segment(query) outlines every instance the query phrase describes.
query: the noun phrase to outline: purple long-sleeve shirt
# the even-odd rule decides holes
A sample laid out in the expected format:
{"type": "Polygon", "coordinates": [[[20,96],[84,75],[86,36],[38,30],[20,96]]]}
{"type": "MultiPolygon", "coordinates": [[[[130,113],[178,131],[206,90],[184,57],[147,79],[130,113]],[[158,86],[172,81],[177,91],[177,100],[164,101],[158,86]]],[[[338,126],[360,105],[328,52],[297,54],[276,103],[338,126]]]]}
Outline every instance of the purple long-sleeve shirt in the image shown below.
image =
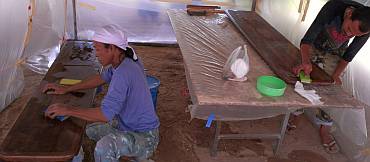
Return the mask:
{"type": "Polygon", "coordinates": [[[109,83],[109,88],[107,93],[102,102],[101,108],[104,115],[110,122],[115,117],[117,117],[119,124],[119,129],[123,131],[129,131],[142,132],[152,130],[159,127],[159,121],[155,111],[150,92],[147,83],[142,64],[139,59],[136,63],[131,58],[125,58],[117,68],[110,67],[102,72],[101,76],[106,83],[109,83]]]}

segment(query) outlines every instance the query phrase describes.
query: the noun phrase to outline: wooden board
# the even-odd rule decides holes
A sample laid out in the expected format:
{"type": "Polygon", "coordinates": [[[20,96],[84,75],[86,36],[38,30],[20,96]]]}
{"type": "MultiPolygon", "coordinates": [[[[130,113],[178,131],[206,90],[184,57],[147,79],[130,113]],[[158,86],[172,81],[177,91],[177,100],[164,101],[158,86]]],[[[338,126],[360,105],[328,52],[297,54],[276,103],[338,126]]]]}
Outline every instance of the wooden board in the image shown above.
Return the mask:
{"type": "MultiPolygon", "coordinates": [[[[294,45],[256,13],[251,11],[241,11],[227,10],[226,13],[233,23],[252,46],[263,59],[278,76],[285,81],[290,84],[295,84],[298,78],[292,72],[292,68],[300,63],[300,51],[294,45]]],[[[325,85],[331,85],[333,82],[332,78],[324,71],[317,66],[318,65],[313,64],[313,69],[311,73],[312,84],[325,85]]]]}
{"type": "MultiPolygon", "coordinates": [[[[62,122],[44,117],[43,112],[47,107],[49,105],[53,103],[61,103],[70,104],[74,106],[91,107],[95,93],[94,89],[89,90],[85,90],[85,95],[80,98],[70,94],[62,95],[45,95],[39,91],[34,93],[32,97],[8,134],[0,147],[0,159],[7,161],[67,161],[72,159],[78,152],[81,144],[81,140],[86,122],[76,118],[70,118],[62,122]]],[[[57,82],[59,78],[54,77],[53,74],[64,71],[67,74],[74,74],[67,77],[78,80],[87,75],[97,74],[97,66],[73,66],[73,71],[64,68],[62,63],[70,61],[70,54],[77,52],[73,48],[75,43],[80,44],[83,42],[69,42],[62,48],[61,52],[44,78],[40,86],[44,85],[48,82],[57,82]]],[[[92,54],[91,59],[84,62],[95,63],[95,55],[92,54]]],[[[79,51],[83,53],[87,51],[79,51]]]]}

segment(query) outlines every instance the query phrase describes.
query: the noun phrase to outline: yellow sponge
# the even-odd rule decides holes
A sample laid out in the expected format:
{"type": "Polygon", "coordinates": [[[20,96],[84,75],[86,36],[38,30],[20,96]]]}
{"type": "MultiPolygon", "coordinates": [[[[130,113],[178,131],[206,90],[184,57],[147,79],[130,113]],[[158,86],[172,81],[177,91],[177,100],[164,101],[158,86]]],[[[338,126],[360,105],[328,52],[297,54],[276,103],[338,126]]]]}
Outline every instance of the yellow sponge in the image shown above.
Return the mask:
{"type": "Polygon", "coordinates": [[[61,79],[60,82],[60,84],[65,85],[73,85],[81,82],[81,80],[71,79],[61,79]]]}

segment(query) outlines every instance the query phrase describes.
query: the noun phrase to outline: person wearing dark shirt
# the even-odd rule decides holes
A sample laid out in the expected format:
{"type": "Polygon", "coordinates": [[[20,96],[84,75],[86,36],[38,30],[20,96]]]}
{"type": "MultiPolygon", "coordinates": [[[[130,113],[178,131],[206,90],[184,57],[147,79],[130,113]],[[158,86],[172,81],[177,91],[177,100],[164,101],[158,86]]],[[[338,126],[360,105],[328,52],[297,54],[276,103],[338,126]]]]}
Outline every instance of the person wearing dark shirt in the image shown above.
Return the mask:
{"type": "MultiPolygon", "coordinates": [[[[334,84],[341,85],[341,75],[345,69],[369,38],[370,24],[370,8],[354,1],[344,0],[331,0],[324,5],[311,25],[301,41],[300,47],[301,59],[301,64],[293,68],[293,73],[298,74],[301,70],[308,76],[312,70],[312,63],[316,64],[330,75],[334,81],[334,84]],[[352,42],[349,40],[353,38],[352,42]]],[[[323,146],[328,153],[335,153],[339,151],[339,147],[337,146],[334,138],[330,133],[330,129],[333,122],[329,115],[324,110],[318,109],[315,120],[318,125],[320,125],[320,134],[323,146]]]]}

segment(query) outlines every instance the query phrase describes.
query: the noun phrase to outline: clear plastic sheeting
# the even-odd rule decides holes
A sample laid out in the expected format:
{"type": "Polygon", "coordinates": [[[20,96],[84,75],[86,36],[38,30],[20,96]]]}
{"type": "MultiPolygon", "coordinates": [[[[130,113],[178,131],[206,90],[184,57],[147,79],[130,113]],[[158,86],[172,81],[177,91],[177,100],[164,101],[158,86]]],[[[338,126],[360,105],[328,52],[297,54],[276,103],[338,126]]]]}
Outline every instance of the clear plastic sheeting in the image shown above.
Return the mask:
{"type": "Polygon", "coordinates": [[[20,67],[21,57],[24,47],[25,37],[28,29],[28,17],[30,13],[28,12],[29,0],[19,0],[10,2],[6,0],[0,0],[0,18],[1,22],[0,29],[0,76],[0,112],[17,97],[19,96],[22,91],[24,86],[23,79],[23,72],[20,67]]]}
{"type": "MultiPolygon", "coordinates": [[[[347,146],[345,149],[346,151],[345,153],[350,157],[352,161],[359,162],[366,162],[370,161],[370,139],[368,135],[370,131],[370,107],[366,107],[363,111],[359,112],[338,111],[334,112],[340,116],[344,116],[341,118],[342,124],[348,127],[344,130],[337,131],[336,134],[344,136],[342,139],[340,144],[347,146]],[[350,130],[352,132],[347,132],[350,130]]],[[[368,83],[370,79],[370,75],[363,75],[370,73],[370,68],[367,61],[370,59],[368,52],[370,49],[370,42],[368,41],[359,52],[347,68],[342,78],[343,84],[346,90],[350,92],[358,99],[368,105],[370,105],[370,86],[368,83]]]]}
{"type": "MultiPolygon", "coordinates": [[[[81,32],[85,32],[89,30],[95,31],[96,29],[106,25],[113,24],[119,27],[128,35],[128,42],[143,42],[168,43],[172,44],[177,42],[173,32],[169,19],[165,11],[170,8],[185,8],[186,4],[182,3],[168,3],[149,0],[79,0],[76,5],[77,11],[77,22],[78,36],[81,32]]],[[[73,21],[73,15],[71,10],[68,10],[68,20],[70,25],[68,26],[67,30],[69,38],[73,38],[74,34],[73,21]]],[[[72,7],[71,1],[68,7],[72,7]]]]}
{"type": "MultiPolygon", "coordinates": [[[[352,161],[357,162],[370,162],[370,142],[368,137],[369,127],[367,127],[370,121],[365,119],[370,119],[370,111],[368,107],[362,110],[348,109],[326,109],[333,119],[335,129],[333,129],[333,133],[344,154],[352,161]]],[[[298,13],[299,1],[285,0],[280,0],[278,1],[259,1],[256,11],[268,22],[281,33],[296,46],[299,47],[300,41],[322,7],[328,0],[320,0],[310,1],[309,7],[305,21],[301,21],[304,12],[298,13]],[[284,20],[280,18],[284,16],[284,20]]],[[[365,52],[370,50],[370,43],[367,42],[347,68],[342,78],[343,87],[346,91],[351,93],[355,98],[368,105],[370,105],[370,86],[368,83],[370,76],[365,74],[369,74],[370,68],[367,63],[370,58],[370,56],[365,52]]],[[[366,5],[369,5],[369,0],[354,0],[366,5]]],[[[312,118],[315,113],[307,111],[308,115],[312,118]]]]}
{"type": "Polygon", "coordinates": [[[46,74],[46,73],[58,54],[59,54],[60,45],[62,42],[64,35],[64,29],[66,25],[65,18],[65,14],[66,8],[65,1],[60,1],[48,0],[40,1],[36,1],[32,17],[32,29],[31,27],[29,42],[26,47],[22,57],[26,60],[24,65],[31,70],[38,73],[42,74],[46,74]]]}
{"type": "Polygon", "coordinates": [[[188,86],[193,103],[193,105],[189,107],[192,118],[206,119],[212,112],[218,120],[247,120],[271,117],[295,110],[298,108],[311,105],[310,103],[295,93],[292,86],[288,86],[283,97],[266,97],[261,95],[256,89],[256,81],[259,76],[266,75],[274,75],[267,65],[256,53],[241,36],[225,15],[222,14],[211,17],[197,16],[188,16],[184,10],[170,10],[169,14],[184,60],[188,86]],[[250,70],[247,75],[248,79],[246,82],[235,82],[222,79],[222,69],[232,51],[236,48],[248,44],[248,51],[250,70]]]}
{"type": "MultiPolygon", "coordinates": [[[[252,0],[234,0],[229,3],[222,3],[221,1],[209,0],[78,0],[76,5],[77,15],[77,22],[78,34],[87,30],[95,30],[100,27],[105,25],[112,24],[118,26],[128,34],[128,42],[163,43],[169,43],[171,44],[176,43],[176,39],[172,29],[172,27],[166,12],[169,9],[185,9],[187,4],[206,5],[219,5],[223,8],[244,9],[250,9],[252,0]]],[[[69,38],[73,38],[74,34],[73,22],[72,1],[68,1],[68,26],[67,30],[69,38]]]]}
{"type": "Polygon", "coordinates": [[[43,0],[22,0],[12,1],[0,0],[0,19],[3,23],[0,27],[0,77],[0,111],[3,109],[19,96],[23,89],[24,84],[23,67],[27,67],[36,72],[43,74],[45,74],[56,57],[59,52],[59,46],[64,35],[65,23],[65,1],[43,0]]]}
{"type": "Polygon", "coordinates": [[[57,47],[47,49],[37,53],[41,53],[39,54],[28,57],[24,65],[31,70],[37,73],[42,74],[46,74],[49,69],[56,58],[60,51],[60,47],[59,46],[55,46],[57,47]]]}

